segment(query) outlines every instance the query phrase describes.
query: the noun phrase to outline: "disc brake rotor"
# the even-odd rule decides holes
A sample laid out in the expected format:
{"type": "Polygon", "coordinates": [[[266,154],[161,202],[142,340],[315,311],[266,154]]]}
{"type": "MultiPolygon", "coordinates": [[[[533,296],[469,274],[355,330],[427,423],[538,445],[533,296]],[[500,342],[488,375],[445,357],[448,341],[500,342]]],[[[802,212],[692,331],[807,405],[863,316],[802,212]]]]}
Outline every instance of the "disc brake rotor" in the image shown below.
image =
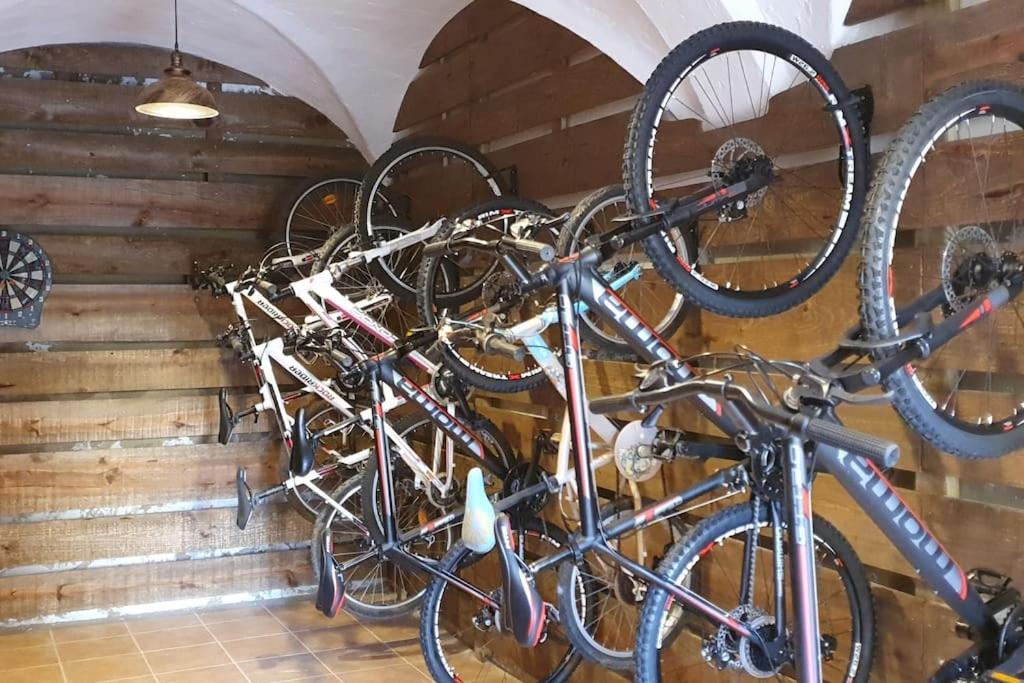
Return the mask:
{"type": "MultiPolygon", "coordinates": [[[[717,180],[722,180],[731,175],[741,161],[749,162],[766,156],[763,148],[755,142],[747,138],[737,137],[728,140],[720,146],[714,155],[711,164],[711,177],[717,180]]],[[[768,188],[765,186],[747,195],[744,202],[748,208],[758,205],[766,195],[768,188]]]]}
{"type": "Polygon", "coordinates": [[[995,282],[994,277],[981,277],[977,271],[987,263],[992,267],[999,261],[999,252],[996,242],[989,232],[978,226],[967,226],[957,229],[947,227],[941,262],[941,279],[944,293],[952,313],[961,310],[995,282]]]}

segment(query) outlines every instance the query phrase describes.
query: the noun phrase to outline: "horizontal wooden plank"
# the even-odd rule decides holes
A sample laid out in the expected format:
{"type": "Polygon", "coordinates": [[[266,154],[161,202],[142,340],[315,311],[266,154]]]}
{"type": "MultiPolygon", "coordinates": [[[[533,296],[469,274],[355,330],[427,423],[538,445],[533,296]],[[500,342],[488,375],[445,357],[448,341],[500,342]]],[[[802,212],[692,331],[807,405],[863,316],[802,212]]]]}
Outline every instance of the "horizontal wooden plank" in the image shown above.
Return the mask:
{"type": "Polygon", "coordinates": [[[492,141],[548,123],[558,123],[561,118],[640,93],[642,85],[604,54],[599,56],[554,72],[538,81],[459,106],[440,117],[416,126],[418,131],[457,137],[472,144],[480,144],[492,141]]]}
{"type": "Polygon", "coordinates": [[[145,564],[149,556],[160,557],[196,558],[225,549],[237,549],[233,554],[241,554],[243,549],[254,551],[270,546],[309,542],[311,525],[286,505],[272,505],[261,509],[243,532],[235,525],[235,510],[230,508],[73,520],[62,520],[6,525],[0,555],[0,575],[94,568],[119,560],[123,565],[145,564]]]}
{"type": "Polygon", "coordinates": [[[2,355],[5,371],[0,379],[0,400],[11,397],[44,397],[56,394],[81,394],[101,392],[164,390],[218,387],[255,386],[252,369],[238,360],[232,352],[217,348],[178,348],[164,349],[90,351],[69,351],[36,353],[28,352],[2,355]]]}
{"type": "Polygon", "coordinates": [[[71,451],[11,453],[0,455],[0,479],[4,493],[0,498],[0,518],[31,518],[60,512],[87,517],[117,514],[119,510],[151,507],[190,501],[207,501],[233,498],[235,494],[235,474],[238,467],[246,467],[250,483],[255,489],[278,483],[282,443],[266,440],[222,445],[212,444],[86,449],[71,451]]]}
{"type": "Polygon", "coordinates": [[[501,29],[490,34],[486,41],[472,43],[449,59],[424,69],[409,86],[395,123],[395,130],[401,130],[446,111],[455,106],[498,90],[567,58],[588,45],[586,41],[547,19],[532,13],[520,20],[507,23],[501,29]]]}
{"type": "MultiPolygon", "coordinates": [[[[218,428],[218,404],[216,395],[203,396],[119,398],[83,400],[30,401],[5,405],[0,414],[0,445],[71,443],[105,440],[188,437],[217,434],[218,428]]],[[[265,432],[272,428],[266,421],[258,425],[245,421],[236,428],[237,433],[265,432]]],[[[254,395],[232,397],[236,405],[251,405],[257,400],[254,395]]]]}
{"type": "MultiPolygon", "coordinates": [[[[44,70],[70,75],[74,74],[84,78],[110,76],[143,78],[160,78],[170,62],[170,51],[163,48],[138,45],[110,44],[69,44],[40,46],[23,49],[0,52],[0,68],[7,70],[44,70]]],[[[263,85],[262,81],[241,71],[189,53],[183,53],[184,64],[197,80],[227,83],[263,85]]]]}
{"type": "Polygon", "coordinates": [[[1019,4],[1011,0],[991,0],[961,10],[928,24],[928,39],[923,45],[922,59],[927,67],[925,71],[925,87],[927,96],[931,97],[945,88],[964,81],[982,78],[994,78],[1021,82],[1024,78],[1019,53],[1021,34],[1024,24],[1019,4]]]}
{"type": "Polygon", "coordinates": [[[225,298],[214,299],[208,291],[194,291],[187,285],[61,285],[57,284],[44,304],[42,321],[36,329],[6,328],[0,334],[2,342],[29,342],[35,345],[44,345],[49,342],[154,342],[212,340],[226,328],[233,318],[229,302],[225,298]]]}
{"type": "Polygon", "coordinates": [[[531,13],[523,7],[509,0],[475,0],[460,11],[438,32],[423,55],[420,66],[424,67],[471,43],[482,39],[491,32],[516,19],[531,13]]]}
{"type": "Polygon", "coordinates": [[[273,207],[278,199],[276,187],[259,184],[157,180],[8,175],[0,183],[0,223],[40,226],[89,226],[109,228],[196,228],[258,230],[269,227],[273,207]]]}
{"type": "Polygon", "coordinates": [[[365,164],[360,154],[352,148],[333,146],[301,145],[213,140],[202,137],[90,133],[49,130],[6,130],[0,137],[0,173],[126,177],[152,177],[193,176],[206,173],[219,174],[310,177],[341,173],[360,173],[365,164]]]}
{"type": "MultiPolygon", "coordinates": [[[[133,111],[141,87],[47,80],[19,79],[5,79],[0,95],[0,125],[11,127],[44,124],[52,126],[76,126],[120,129],[141,128],[193,129],[193,123],[151,118],[133,111]]],[[[290,97],[252,95],[220,92],[215,95],[220,114],[208,130],[234,134],[266,135],[345,140],[344,134],[323,115],[299,100],[290,97]]]]}
{"type": "Polygon", "coordinates": [[[205,560],[159,563],[128,568],[120,567],[23,576],[0,579],[0,622],[97,609],[96,617],[102,616],[104,611],[116,607],[239,594],[254,594],[260,591],[272,591],[309,585],[312,580],[308,549],[205,560]]]}
{"type": "Polygon", "coordinates": [[[177,237],[161,232],[159,236],[146,234],[126,236],[111,235],[41,234],[35,229],[23,230],[34,237],[50,257],[57,283],[81,276],[106,276],[128,278],[143,284],[150,280],[166,281],[171,278],[179,278],[179,283],[184,283],[192,271],[193,263],[208,264],[222,263],[249,264],[257,262],[266,250],[266,241],[262,233],[247,234],[237,231],[238,238],[200,239],[194,233],[177,237]]]}

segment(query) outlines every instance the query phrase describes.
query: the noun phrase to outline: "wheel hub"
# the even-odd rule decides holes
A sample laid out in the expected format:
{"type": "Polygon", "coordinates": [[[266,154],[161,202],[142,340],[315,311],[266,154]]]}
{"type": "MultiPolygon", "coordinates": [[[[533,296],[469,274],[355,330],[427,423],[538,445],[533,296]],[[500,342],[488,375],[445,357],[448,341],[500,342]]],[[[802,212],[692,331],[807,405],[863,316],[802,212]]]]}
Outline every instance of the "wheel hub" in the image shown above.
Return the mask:
{"type": "MultiPolygon", "coordinates": [[[[755,162],[768,158],[762,147],[748,138],[736,137],[728,140],[719,147],[712,159],[710,176],[721,186],[733,184],[751,175],[755,162]]],[[[719,212],[719,219],[723,222],[731,222],[744,218],[749,208],[758,205],[764,198],[769,188],[763,187],[750,193],[744,198],[722,208],[719,212]]]]}

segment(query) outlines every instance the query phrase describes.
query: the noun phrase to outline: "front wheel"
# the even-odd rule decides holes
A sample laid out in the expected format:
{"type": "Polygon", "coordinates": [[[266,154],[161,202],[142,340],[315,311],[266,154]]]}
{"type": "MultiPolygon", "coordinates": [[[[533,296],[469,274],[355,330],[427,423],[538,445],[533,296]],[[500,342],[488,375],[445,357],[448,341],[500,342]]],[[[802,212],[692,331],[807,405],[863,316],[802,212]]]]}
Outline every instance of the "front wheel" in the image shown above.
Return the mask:
{"type": "MultiPolygon", "coordinates": [[[[535,649],[520,648],[511,633],[500,626],[501,614],[477,603],[444,580],[434,579],[427,589],[422,608],[420,635],[422,654],[433,680],[444,683],[457,683],[461,681],[486,681],[491,682],[533,680],[555,683],[567,681],[582,659],[555,623],[549,622],[546,635],[535,649]],[[514,668],[514,673],[507,673],[495,663],[514,668]]],[[[480,555],[473,553],[460,542],[441,560],[440,569],[454,574],[490,595],[500,597],[502,576],[496,552],[480,555]]],[[[560,550],[568,541],[566,533],[554,525],[535,518],[513,520],[517,551],[525,562],[530,562],[560,550]]],[[[549,571],[537,577],[537,587],[546,602],[554,603],[554,573],[549,571]]]]}
{"type": "MultiPolygon", "coordinates": [[[[935,323],[974,309],[954,338],[888,376],[886,388],[893,392],[893,405],[909,426],[943,452],[966,458],[995,458],[1024,447],[1024,384],[1019,341],[1024,335],[1024,312],[1014,284],[1021,261],[1024,214],[1019,206],[1020,154],[1024,133],[1024,90],[1014,85],[987,81],[959,85],[934,98],[904,125],[889,148],[876,173],[866,214],[861,279],[861,314],[867,338],[881,341],[894,338],[913,327],[917,320],[901,319],[900,313],[923,301],[929,301],[927,313],[935,323]],[[994,309],[988,296],[1005,285],[1013,298],[994,309]]],[[[880,359],[893,355],[900,347],[892,346],[875,352],[880,359]]]]}
{"type": "Polygon", "coordinates": [[[857,104],[833,66],[810,43],[779,27],[753,22],[736,22],[711,27],[692,36],[670,52],[648,80],[629,124],[624,161],[624,181],[633,214],[669,209],[673,200],[693,194],[710,179],[712,192],[700,201],[728,196],[726,189],[751,179],[758,168],[771,170],[769,183],[696,219],[696,249],[691,261],[676,250],[665,232],[649,236],[643,244],[658,272],[692,302],[718,314],[741,317],[762,317],[787,310],[809,298],[835,275],[856,240],[866,191],[869,155],[857,104]]]}
{"type": "MultiPolygon", "coordinates": [[[[778,634],[774,616],[776,599],[773,587],[775,572],[767,507],[762,505],[756,522],[752,506],[748,503],[724,509],[701,522],[669,552],[657,571],[669,581],[689,588],[722,608],[769,640],[778,634]],[[745,543],[758,543],[753,568],[743,566],[745,543]],[[746,575],[753,590],[745,604],[737,604],[746,575]]],[[[796,674],[788,664],[774,668],[750,640],[735,638],[730,630],[683,610],[664,589],[652,588],[644,602],[636,645],[636,681],[646,683],[681,680],[732,681],[745,674],[753,678],[794,679],[796,674]]],[[[864,568],[848,542],[831,524],[815,515],[814,525],[817,585],[821,639],[823,681],[839,683],[865,683],[869,680],[875,633],[874,605],[864,568]]],[[[789,620],[794,613],[791,599],[787,597],[785,614],[789,620]]]]}

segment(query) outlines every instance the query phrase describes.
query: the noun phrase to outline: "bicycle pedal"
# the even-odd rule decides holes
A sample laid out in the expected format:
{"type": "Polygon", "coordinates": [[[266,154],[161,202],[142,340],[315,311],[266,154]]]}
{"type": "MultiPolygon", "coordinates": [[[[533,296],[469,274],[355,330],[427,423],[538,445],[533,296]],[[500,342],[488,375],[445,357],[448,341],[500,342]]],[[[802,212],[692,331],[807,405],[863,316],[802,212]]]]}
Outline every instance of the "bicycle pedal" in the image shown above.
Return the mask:
{"type": "Polygon", "coordinates": [[[501,563],[502,579],[502,612],[505,623],[512,631],[520,646],[532,648],[537,646],[543,636],[546,619],[546,606],[536,587],[533,577],[521,562],[516,552],[510,519],[507,514],[499,514],[495,522],[495,539],[501,563]]]}
{"type": "Polygon", "coordinates": [[[236,523],[241,530],[245,529],[253,513],[256,503],[252,491],[247,482],[247,473],[245,468],[239,467],[236,473],[236,490],[237,500],[236,523]]]}
{"type": "Polygon", "coordinates": [[[972,568],[967,573],[967,579],[969,584],[980,594],[984,597],[995,597],[1009,590],[1012,582],[1011,577],[990,569],[984,568],[972,568]]]}
{"type": "Polygon", "coordinates": [[[345,597],[345,583],[336,559],[328,547],[326,534],[319,542],[319,550],[321,561],[321,574],[318,586],[316,601],[316,609],[328,617],[334,618],[343,605],[345,597]]]}

